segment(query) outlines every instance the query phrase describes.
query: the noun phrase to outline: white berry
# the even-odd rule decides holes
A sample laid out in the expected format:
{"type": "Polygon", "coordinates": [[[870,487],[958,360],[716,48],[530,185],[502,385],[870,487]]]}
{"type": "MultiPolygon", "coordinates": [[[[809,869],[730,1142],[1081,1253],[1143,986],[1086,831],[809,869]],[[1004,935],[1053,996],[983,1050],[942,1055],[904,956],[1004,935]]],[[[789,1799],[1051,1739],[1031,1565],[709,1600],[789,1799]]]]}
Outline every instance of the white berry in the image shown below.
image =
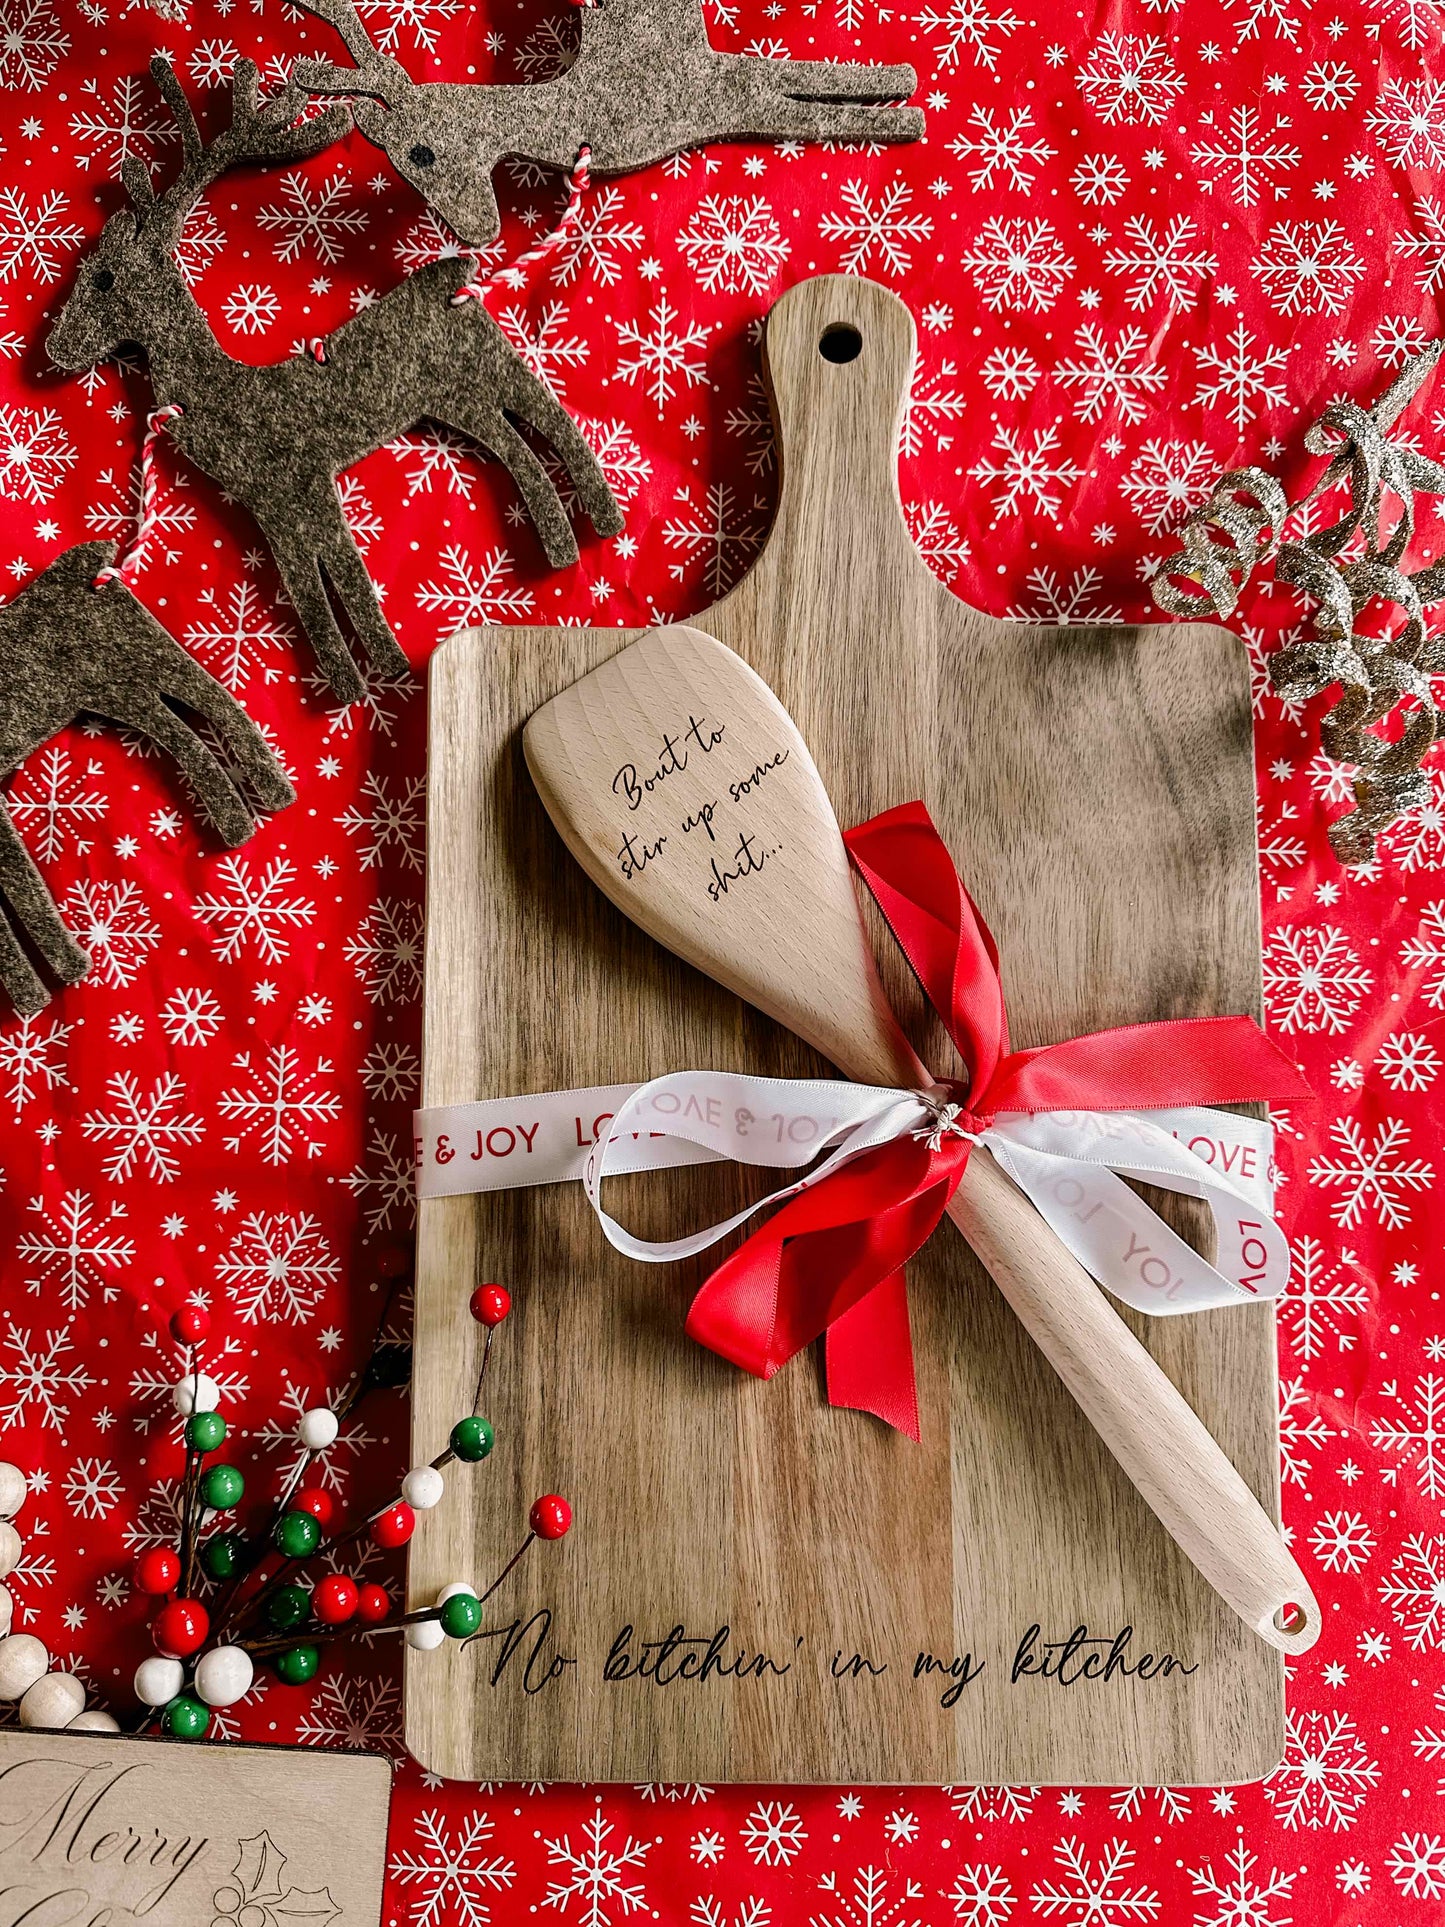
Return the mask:
{"type": "Polygon", "coordinates": [[[244,1697],[251,1687],[254,1679],[254,1667],[250,1655],[238,1646],[228,1645],[214,1648],[204,1653],[197,1663],[195,1673],[195,1692],[205,1704],[214,1707],[227,1707],[244,1697]]]}
{"type": "Polygon", "coordinates": [[[335,1413],[323,1407],[309,1410],[303,1414],[298,1424],[298,1434],[301,1442],[308,1451],[317,1452],[327,1450],[335,1441],[339,1432],[339,1421],[335,1413]]]}
{"type": "Polygon", "coordinates": [[[116,1734],[121,1731],[119,1723],[112,1715],[99,1709],[93,1709],[81,1713],[69,1723],[66,1731],[116,1734]]]}
{"type": "Polygon", "coordinates": [[[28,1494],[28,1482],[19,1467],[9,1462],[0,1462],[0,1518],[13,1518],[21,1510],[28,1494]]]}
{"type": "Polygon", "coordinates": [[[49,1669],[49,1655],[47,1649],[39,1639],[27,1634],[12,1634],[0,1640],[0,1701],[17,1701],[49,1669]]]}
{"type": "Polygon", "coordinates": [[[431,1509],[437,1505],[443,1496],[445,1482],[441,1471],[427,1463],[414,1468],[407,1473],[402,1483],[401,1496],[414,1510],[423,1511],[431,1509]]]}
{"type": "Polygon", "coordinates": [[[415,1650],[421,1651],[434,1650],[445,1642],[446,1636],[439,1620],[429,1619],[416,1622],[406,1627],[405,1632],[406,1643],[415,1650]]]}
{"type": "Polygon", "coordinates": [[[12,1624],[14,1603],[12,1595],[6,1586],[0,1583],[0,1638],[9,1633],[12,1624]]]}
{"type": "Polygon", "coordinates": [[[220,1403],[220,1389],[216,1381],[203,1372],[185,1374],[173,1389],[172,1398],[175,1409],[183,1417],[217,1410],[220,1403]]]}
{"type": "Polygon", "coordinates": [[[58,1729],[66,1727],[84,1711],[86,1691],[80,1680],[70,1673],[55,1672],[44,1675],[29,1687],[20,1701],[19,1717],[22,1727],[34,1729],[58,1729]]]}
{"type": "Polygon", "coordinates": [[[164,1706],[179,1694],[184,1684],[184,1669],[180,1661],[153,1654],[139,1664],[134,1677],[134,1691],[142,1703],[154,1707],[164,1706]]]}
{"type": "Polygon", "coordinates": [[[17,1529],[7,1520],[0,1520],[0,1580],[12,1573],[19,1564],[22,1556],[23,1543],[17,1529]]]}

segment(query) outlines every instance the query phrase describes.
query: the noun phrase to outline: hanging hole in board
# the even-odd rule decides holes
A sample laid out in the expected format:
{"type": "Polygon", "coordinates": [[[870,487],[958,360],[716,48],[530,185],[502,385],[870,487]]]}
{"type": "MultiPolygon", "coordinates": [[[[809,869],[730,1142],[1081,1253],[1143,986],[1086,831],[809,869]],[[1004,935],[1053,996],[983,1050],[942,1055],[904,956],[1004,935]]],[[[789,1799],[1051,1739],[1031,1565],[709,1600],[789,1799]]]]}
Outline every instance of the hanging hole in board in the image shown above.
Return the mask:
{"type": "Polygon", "coordinates": [[[1295,1635],[1302,1631],[1307,1624],[1308,1616],[1304,1607],[1297,1603],[1288,1602],[1275,1613],[1273,1622],[1277,1630],[1288,1635],[1295,1635]]]}
{"type": "Polygon", "coordinates": [[[854,360],[861,353],[862,339],[859,330],[850,324],[840,323],[828,326],[821,335],[818,346],[820,354],[827,360],[835,364],[845,364],[854,360]]]}

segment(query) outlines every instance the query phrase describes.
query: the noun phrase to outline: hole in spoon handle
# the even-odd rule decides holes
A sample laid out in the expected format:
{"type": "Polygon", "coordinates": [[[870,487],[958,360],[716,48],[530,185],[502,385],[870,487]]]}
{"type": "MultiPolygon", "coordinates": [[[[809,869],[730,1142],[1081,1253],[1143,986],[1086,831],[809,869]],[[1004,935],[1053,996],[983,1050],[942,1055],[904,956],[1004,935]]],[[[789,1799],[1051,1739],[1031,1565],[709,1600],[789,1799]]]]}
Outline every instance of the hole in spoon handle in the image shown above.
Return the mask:
{"type": "Polygon", "coordinates": [[[1267,1643],[1290,1656],[1302,1654],[1314,1645],[1322,1629],[1322,1617],[1318,1604],[1307,1587],[1296,1587],[1294,1594],[1261,1619],[1256,1630],[1267,1643]]]}

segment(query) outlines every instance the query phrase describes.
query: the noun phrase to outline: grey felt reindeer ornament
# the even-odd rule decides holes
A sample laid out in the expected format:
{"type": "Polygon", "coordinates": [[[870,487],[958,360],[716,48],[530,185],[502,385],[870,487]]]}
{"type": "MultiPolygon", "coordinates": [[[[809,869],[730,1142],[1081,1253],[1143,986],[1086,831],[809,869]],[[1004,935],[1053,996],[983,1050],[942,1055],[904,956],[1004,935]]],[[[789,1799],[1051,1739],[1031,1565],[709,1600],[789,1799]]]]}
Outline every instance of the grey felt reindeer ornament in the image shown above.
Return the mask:
{"type": "Polygon", "coordinates": [[[500,221],[491,175],[502,157],[516,157],[569,171],[585,146],[593,174],[632,172],[687,148],[728,139],[900,142],[919,138],[924,124],[920,110],[884,105],[912,94],[917,78],[912,67],[771,58],[718,52],[709,42],[700,0],[604,0],[581,6],[579,50],[572,64],[552,81],[516,85],[413,81],[396,61],[375,48],[351,0],[297,0],[298,5],[336,27],[356,65],[349,69],[306,58],[296,63],[293,78],[312,93],[353,96],[355,123],[468,246],[482,246],[496,238],[500,221]]]}
{"type": "Polygon", "coordinates": [[[311,157],[343,130],[348,116],[338,107],[298,124],[306,96],[295,84],[262,105],[253,62],[236,64],[230,126],[206,143],[168,60],[156,55],[150,69],[180,128],[184,156],[178,177],[159,194],[139,157],[127,157],[121,175],[133,207],[112,215],[85,261],[46,346],[60,367],[80,370],[132,343],[144,349],[157,402],[180,410],[168,432],[194,463],[251,512],[270,546],[288,596],[332,688],[343,700],[357,700],[365,687],[337,620],[343,613],[371,666],[386,677],[409,673],[341,510],[337,474],[426,419],[453,428],[496,455],[513,475],[554,567],[576,560],[577,544],[555,486],[518,424],[537,430],[554,445],[596,530],[618,533],[622,519],[595,457],[562,406],[523,361],[479,300],[459,298],[473,266],[466,258],[446,258],[424,267],[323,340],[318,352],[260,368],[237,361],[223,351],[173,259],[186,217],[210,183],[241,162],[282,163],[311,157]]]}
{"type": "MultiPolygon", "coordinates": [[[[8,778],[30,753],[80,716],[95,716],[133,730],[169,752],[181,769],[207,818],[227,845],[241,844],[257,826],[251,800],[273,812],[295,800],[291,785],[246,712],[169,634],[121,580],[105,579],[116,554],[114,544],[96,541],[67,549],[0,611],[0,779],[8,778]],[[224,764],[185,718],[185,711],[207,723],[228,761],[224,764]]],[[[0,798],[0,980],[18,1012],[32,1015],[51,995],[21,940],[65,984],[83,978],[91,960],[67,930],[52,897],[0,798]]]]}

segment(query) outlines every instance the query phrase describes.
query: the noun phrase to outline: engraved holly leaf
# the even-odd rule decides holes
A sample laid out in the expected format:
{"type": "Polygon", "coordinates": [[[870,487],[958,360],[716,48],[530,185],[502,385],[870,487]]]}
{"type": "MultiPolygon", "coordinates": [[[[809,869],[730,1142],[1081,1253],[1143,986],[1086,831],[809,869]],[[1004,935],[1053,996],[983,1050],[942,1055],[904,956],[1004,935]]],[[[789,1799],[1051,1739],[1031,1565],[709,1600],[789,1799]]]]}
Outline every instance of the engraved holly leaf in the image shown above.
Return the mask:
{"type": "Polygon", "coordinates": [[[282,1877],[288,1858],[264,1831],[238,1842],[238,1857],[231,1874],[237,1885],[222,1888],[212,1899],[220,1921],[239,1921],[245,1910],[250,1921],[258,1910],[266,1927],[300,1927],[301,1922],[316,1927],[329,1927],[341,1917],[341,1910],[327,1889],[283,1888],[282,1877]]]}

